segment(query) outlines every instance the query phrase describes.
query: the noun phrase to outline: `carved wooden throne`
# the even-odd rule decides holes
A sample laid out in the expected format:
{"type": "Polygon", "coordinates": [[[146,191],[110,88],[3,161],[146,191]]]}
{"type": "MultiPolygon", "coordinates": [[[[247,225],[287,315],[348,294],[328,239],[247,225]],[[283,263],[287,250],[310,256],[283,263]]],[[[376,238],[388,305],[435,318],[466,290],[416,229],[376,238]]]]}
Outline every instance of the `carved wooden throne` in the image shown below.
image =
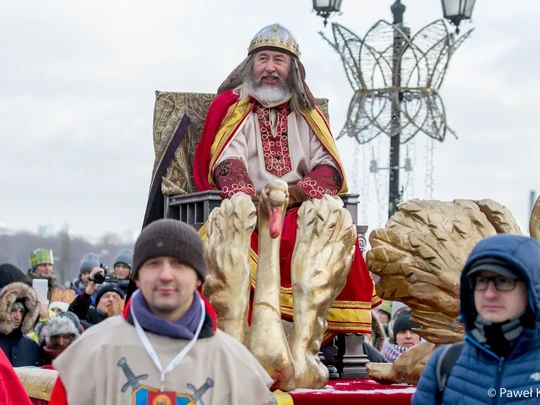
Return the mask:
{"type": "MultiPolygon", "coordinates": [[[[150,193],[144,221],[144,225],[160,218],[170,218],[177,219],[192,225],[198,230],[207,220],[211,211],[221,204],[221,192],[216,190],[200,192],[196,191],[193,175],[193,161],[195,150],[200,139],[206,115],[215,94],[163,92],[157,91],[154,114],[153,133],[155,156],[150,193]]],[[[349,358],[348,377],[363,376],[367,375],[362,366],[368,361],[361,351],[355,350],[350,359],[347,352],[354,346],[361,345],[361,335],[347,347],[345,357],[349,358]],[[351,360],[353,356],[357,360],[351,360]],[[356,372],[350,370],[361,370],[356,372]]],[[[353,220],[357,221],[358,194],[340,195],[346,209],[350,212],[353,220]]],[[[361,250],[365,251],[367,225],[356,225],[361,250]]],[[[317,99],[317,103],[328,120],[328,99],[317,99]]]]}

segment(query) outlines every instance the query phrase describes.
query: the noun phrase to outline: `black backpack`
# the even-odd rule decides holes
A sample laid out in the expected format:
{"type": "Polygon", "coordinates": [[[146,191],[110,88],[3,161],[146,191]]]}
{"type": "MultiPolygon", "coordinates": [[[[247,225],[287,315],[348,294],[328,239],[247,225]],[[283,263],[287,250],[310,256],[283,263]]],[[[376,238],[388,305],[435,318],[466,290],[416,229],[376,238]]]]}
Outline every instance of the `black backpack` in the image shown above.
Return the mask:
{"type": "Polygon", "coordinates": [[[464,346],[464,342],[460,342],[448,346],[444,349],[437,361],[436,368],[437,390],[435,394],[435,404],[442,404],[444,391],[447,383],[448,378],[451,373],[453,367],[459,357],[464,346]]]}

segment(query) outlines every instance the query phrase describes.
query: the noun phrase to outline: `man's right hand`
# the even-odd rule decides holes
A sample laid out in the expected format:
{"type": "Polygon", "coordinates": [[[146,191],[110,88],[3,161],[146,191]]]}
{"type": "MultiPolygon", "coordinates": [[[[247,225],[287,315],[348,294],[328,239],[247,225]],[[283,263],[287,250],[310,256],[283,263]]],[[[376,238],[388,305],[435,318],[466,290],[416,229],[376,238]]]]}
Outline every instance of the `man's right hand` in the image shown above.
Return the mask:
{"type": "Polygon", "coordinates": [[[93,281],[94,277],[94,275],[100,272],[104,272],[104,270],[100,267],[94,267],[91,272],[88,278],[88,283],[86,287],[85,292],[86,294],[91,296],[95,291],[97,287],[97,284],[93,281]]]}

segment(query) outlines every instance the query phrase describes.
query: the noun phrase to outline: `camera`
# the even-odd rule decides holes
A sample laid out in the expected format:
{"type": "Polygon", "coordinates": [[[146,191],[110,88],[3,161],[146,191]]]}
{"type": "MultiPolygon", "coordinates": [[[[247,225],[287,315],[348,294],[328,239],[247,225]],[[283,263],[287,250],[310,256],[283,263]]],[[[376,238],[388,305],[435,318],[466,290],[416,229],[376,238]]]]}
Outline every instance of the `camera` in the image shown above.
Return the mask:
{"type": "Polygon", "coordinates": [[[93,281],[97,284],[102,284],[106,282],[109,283],[117,283],[118,281],[118,276],[115,275],[105,274],[103,272],[99,272],[94,275],[93,281]]]}
{"type": "Polygon", "coordinates": [[[107,268],[109,267],[102,263],[100,263],[100,269],[101,267],[104,271],[95,274],[93,279],[88,280],[93,281],[97,284],[110,283],[117,283],[118,281],[118,276],[109,274],[107,274],[109,269],[107,268]]]}

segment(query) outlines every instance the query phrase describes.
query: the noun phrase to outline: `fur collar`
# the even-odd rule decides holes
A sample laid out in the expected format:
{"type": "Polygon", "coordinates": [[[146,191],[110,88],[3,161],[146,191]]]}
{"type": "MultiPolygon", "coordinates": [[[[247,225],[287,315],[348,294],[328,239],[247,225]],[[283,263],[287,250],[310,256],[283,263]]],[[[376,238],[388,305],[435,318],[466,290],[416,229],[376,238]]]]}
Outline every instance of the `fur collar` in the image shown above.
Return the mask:
{"type": "Polygon", "coordinates": [[[11,333],[14,329],[11,322],[10,317],[11,309],[14,302],[18,299],[20,299],[24,301],[26,311],[21,325],[23,334],[27,334],[33,330],[34,324],[38,316],[39,311],[37,295],[31,287],[26,284],[19,282],[12,283],[3,288],[0,294],[0,333],[7,334],[11,333]]]}

